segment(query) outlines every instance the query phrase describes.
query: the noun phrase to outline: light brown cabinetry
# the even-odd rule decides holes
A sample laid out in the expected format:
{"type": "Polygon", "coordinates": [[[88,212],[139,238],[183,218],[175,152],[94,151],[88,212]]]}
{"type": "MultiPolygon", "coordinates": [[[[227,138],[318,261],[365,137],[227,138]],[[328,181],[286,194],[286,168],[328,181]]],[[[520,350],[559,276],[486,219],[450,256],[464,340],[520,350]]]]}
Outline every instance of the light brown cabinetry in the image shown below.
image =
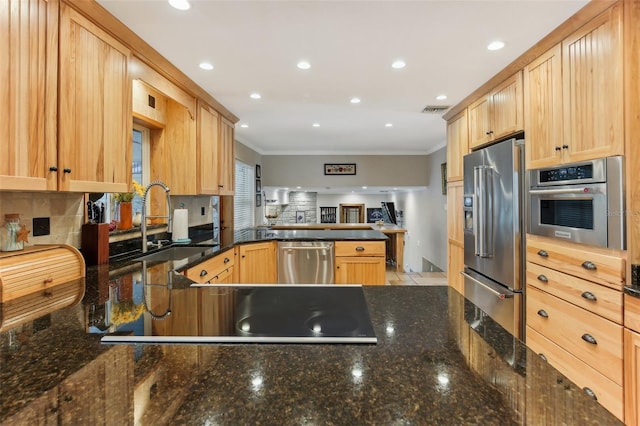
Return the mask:
{"type": "Polygon", "coordinates": [[[476,148],[503,137],[520,131],[524,130],[522,72],[519,71],[499,85],[489,94],[470,105],[468,109],[469,133],[469,148],[476,148]]]}
{"type": "Polygon", "coordinates": [[[220,116],[213,108],[201,102],[198,103],[197,127],[197,170],[198,194],[219,194],[219,175],[221,160],[221,146],[219,137],[220,127],[220,116]]]}
{"type": "Polygon", "coordinates": [[[615,155],[622,155],[624,151],[624,115],[622,17],[623,6],[621,1],[591,21],[562,42],[563,106],[564,136],[563,151],[563,161],[571,162],[615,155]]]}
{"type": "Polygon", "coordinates": [[[543,54],[527,66],[524,70],[524,117],[526,142],[525,146],[526,152],[525,158],[527,169],[543,167],[559,163],[562,152],[563,129],[562,114],[562,76],[561,45],[559,44],[543,54]]]}
{"type": "Polygon", "coordinates": [[[622,252],[578,245],[540,237],[528,236],[527,240],[526,337],[527,345],[599,401],[602,405],[619,418],[623,420],[623,313],[622,286],[624,281],[625,261],[622,252]]]}
{"type": "Polygon", "coordinates": [[[448,121],[447,126],[447,182],[459,181],[463,179],[463,156],[468,153],[469,144],[468,141],[468,120],[467,109],[465,109],[448,121]]]}
{"type": "Polygon", "coordinates": [[[235,262],[234,249],[230,249],[218,254],[213,258],[206,260],[194,267],[190,268],[185,271],[185,274],[188,278],[197,283],[207,283],[218,284],[231,283],[235,262]]]}
{"type": "Polygon", "coordinates": [[[275,240],[270,242],[244,244],[238,247],[239,258],[238,261],[239,271],[239,280],[241,284],[273,284],[277,283],[277,248],[275,240]]]}
{"type": "Polygon", "coordinates": [[[625,327],[624,336],[624,361],[625,417],[625,423],[629,425],[640,425],[640,298],[625,294],[624,298],[625,308],[625,314],[624,323],[625,327]]]}
{"type": "Polygon", "coordinates": [[[58,189],[69,191],[96,192],[125,192],[130,190],[131,172],[131,135],[132,131],[131,84],[128,69],[130,50],[106,32],[63,2],[60,6],[59,66],[58,175],[58,189]]]}
{"type": "Polygon", "coordinates": [[[385,260],[385,241],[335,241],[335,264],[334,268],[335,276],[334,280],[336,284],[384,285],[386,280],[385,269],[386,265],[385,260]]]}
{"type": "Polygon", "coordinates": [[[448,265],[447,272],[449,285],[456,289],[459,293],[464,294],[464,283],[461,274],[464,268],[464,238],[463,231],[464,227],[463,196],[463,181],[456,181],[447,185],[447,202],[448,248],[448,265]]]}
{"type": "Polygon", "coordinates": [[[4,190],[55,190],[57,186],[57,125],[56,120],[57,104],[58,2],[42,0],[5,0],[0,10],[0,63],[4,65],[0,67],[0,150],[3,158],[0,162],[0,187],[4,190]]]}
{"type": "Polygon", "coordinates": [[[220,144],[220,155],[218,165],[218,177],[219,195],[233,196],[235,192],[235,183],[234,179],[235,173],[235,151],[234,128],[234,124],[226,118],[221,117],[220,124],[220,134],[219,138],[220,144]]]}

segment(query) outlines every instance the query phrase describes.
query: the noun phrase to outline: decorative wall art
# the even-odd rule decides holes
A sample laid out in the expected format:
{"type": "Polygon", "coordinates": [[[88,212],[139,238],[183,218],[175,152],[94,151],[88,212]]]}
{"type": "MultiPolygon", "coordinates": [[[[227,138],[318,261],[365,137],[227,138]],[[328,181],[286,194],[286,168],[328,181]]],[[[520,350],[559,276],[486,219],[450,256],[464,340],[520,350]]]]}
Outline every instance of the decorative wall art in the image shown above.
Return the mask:
{"type": "Polygon", "coordinates": [[[257,164],[255,166],[255,178],[257,179],[261,178],[261,165],[257,164]]]}
{"type": "Polygon", "coordinates": [[[356,175],[356,163],[350,163],[332,164],[324,163],[324,175],[356,175]]]}
{"type": "Polygon", "coordinates": [[[383,220],[384,218],[382,211],[382,208],[367,208],[367,222],[370,223],[374,223],[380,220],[383,220]]]}
{"type": "Polygon", "coordinates": [[[304,211],[296,211],[296,223],[306,223],[306,212],[304,211]]]}
{"type": "Polygon", "coordinates": [[[261,180],[260,179],[256,179],[255,186],[257,194],[262,192],[261,184],[261,180]]]}
{"type": "Polygon", "coordinates": [[[262,205],[262,196],[259,192],[257,195],[256,193],[256,207],[261,207],[262,205]]]}

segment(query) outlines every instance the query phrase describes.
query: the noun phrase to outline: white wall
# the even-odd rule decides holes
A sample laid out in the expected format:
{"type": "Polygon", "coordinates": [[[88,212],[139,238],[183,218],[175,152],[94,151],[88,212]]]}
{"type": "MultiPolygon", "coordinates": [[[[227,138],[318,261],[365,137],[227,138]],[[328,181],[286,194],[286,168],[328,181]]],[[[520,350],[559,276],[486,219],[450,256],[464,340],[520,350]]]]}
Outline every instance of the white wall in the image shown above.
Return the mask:
{"type": "Polygon", "coordinates": [[[430,261],[446,272],[447,264],[447,226],[446,195],[442,195],[441,166],[446,160],[446,150],[444,148],[428,156],[427,164],[428,176],[427,190],[394,194],[393,199],[397,210],[404,210],[404,227],[409,231],[405,236],[405,270],[422,271],[422,257],[430,261]]]}

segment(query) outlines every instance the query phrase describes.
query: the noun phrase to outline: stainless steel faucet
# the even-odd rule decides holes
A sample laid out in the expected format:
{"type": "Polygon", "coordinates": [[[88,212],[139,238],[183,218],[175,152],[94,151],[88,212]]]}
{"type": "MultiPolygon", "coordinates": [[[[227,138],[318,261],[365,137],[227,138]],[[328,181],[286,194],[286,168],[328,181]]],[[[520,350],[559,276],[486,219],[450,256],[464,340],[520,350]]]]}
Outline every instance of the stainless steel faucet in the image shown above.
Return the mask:
{"type": "Polygon", "coordinates": [[[166,184],[160,181],[152,181],[146,188],[144,194],[142,203],[141,226],[142,249],[142,253],[147,253],[147,218],[163,218],[168,220],[168,231],[172,232],[172,212],[170,196],[169,194],[170,190],[166,184]],[[146,205],[147,195],[151,187],[158,186],[162,187],[165,191],[167,206],[167,216],[151,215],[147,216],[146,211],[146,205]]]}

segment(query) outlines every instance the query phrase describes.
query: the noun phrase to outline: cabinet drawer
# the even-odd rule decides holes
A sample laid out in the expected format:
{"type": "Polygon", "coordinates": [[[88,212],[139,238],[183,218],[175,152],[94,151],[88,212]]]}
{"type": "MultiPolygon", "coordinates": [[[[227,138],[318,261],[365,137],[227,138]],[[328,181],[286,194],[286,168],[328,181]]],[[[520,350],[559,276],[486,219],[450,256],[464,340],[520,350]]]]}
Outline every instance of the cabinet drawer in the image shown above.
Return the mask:
{"type": "Polygon", "coordinates": [[[622,386],[622,339],[623,327],[592,313],[539,290],[532,286],[527,286],[526,301],[527,326],[529,326],[594,368],[618,384],[622,386]],[[588,342],[592,339],[593,343],[588,342]]]}
{"type": "Polygon", "coordinates": [[[348,256],[352,257],[357,256],[365,256],[370,257],[385,256],[385,241],[339,241],[335,243],[335,257],[348,256]]]}
{"type": "Polygon", "coordinates": [[[624,323],[625,327],[629,328],[637,332],[640,332],[640,298],[624,294],[624,323]]]}
{"type": "Polygon", "coordinates": [[[617,323],[622,324],[623,317],[622,300],[622,292],[554,270],[527,261],[527,284],[535,287],[617,323]]]}
{"type": "Polygon", "coordinates": [[[527,240],[527,261],[551,268],[613,288],[621,291],[625,281],[625,260],[623,255],[613,250],[598,249],[594,247],[587,249],[582,247],[578,248],[575,244],[529,236],[527,240]]]}
{"type": "Polygon", "coordinates": [[[598,402],[609,411],[620,419],[623,419],[623,390],[622,386],[616,383],[540,334],[528,326],[526,331],[527,341],[527,346],[534,352],[542,356],[556,369],[572,381],[579,387],[583,389],[587,388],[593,391],[598,402]]]}
{"type": "Polygon", "coordinates": [[[209,280],[209,283],[214,284],[225,284],[230,283],[232,282],[232,278],[234,267],[235,266],[230,266],[225,269],[221,272],[214,276],[209,280]]]}
{"type": "Polygon", "coordinates": [[[206,283],[223,273],[234,265],[234,253],[233,249],[230,249],[213,257],[185,271],[185,275],[190,279],[198,283],[206,283]]]}

